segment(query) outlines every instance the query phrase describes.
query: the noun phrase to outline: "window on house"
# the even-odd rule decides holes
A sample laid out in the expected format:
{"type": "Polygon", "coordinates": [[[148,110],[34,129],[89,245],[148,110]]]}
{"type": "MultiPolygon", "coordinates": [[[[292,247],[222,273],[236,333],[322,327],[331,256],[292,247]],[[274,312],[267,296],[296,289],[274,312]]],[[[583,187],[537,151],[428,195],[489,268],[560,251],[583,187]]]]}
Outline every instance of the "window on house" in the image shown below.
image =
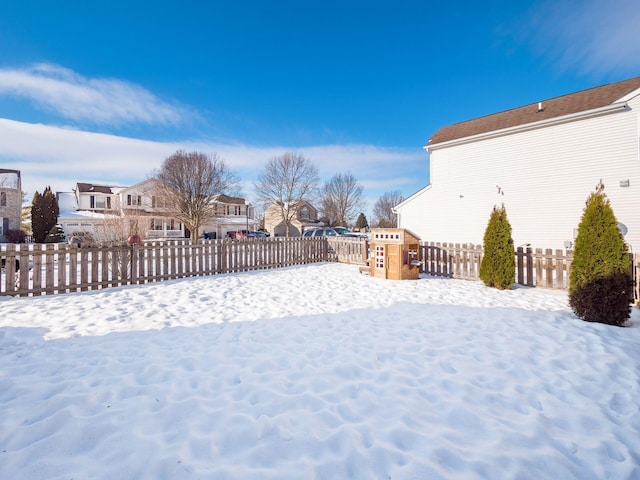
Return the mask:
{"type": "Polygon", "coordinates": [[[127,195],[127,205],[130,206],[141,206],[141,196],[139,195],[127,195]]]}
{"type": "Polygon", "coordinates": [[[0,206],[4,207],[7,205],[7,201],[6,192],[0,192],[0,206]]]}
{"type": "Polygon", "coordinates": [[[310,218],[310,214],[309,209],[307,206],[303,206],[300,211],[300,215],[301,219],[305,220],[309,220],[310,218]]]}
{"type": "Polygon", "coordinates": [[[5,223],[8,223],[8,219],[1,217],[0,218],[0,236],[4,235],[5,223]]]}
{"type": "Polygon", "coordinates": [[[104,209],[112,207],[111,206],[110,198],[105,196],[96,196],[92,195],[90,198],[90,208],[100,209],[104,209]]]}

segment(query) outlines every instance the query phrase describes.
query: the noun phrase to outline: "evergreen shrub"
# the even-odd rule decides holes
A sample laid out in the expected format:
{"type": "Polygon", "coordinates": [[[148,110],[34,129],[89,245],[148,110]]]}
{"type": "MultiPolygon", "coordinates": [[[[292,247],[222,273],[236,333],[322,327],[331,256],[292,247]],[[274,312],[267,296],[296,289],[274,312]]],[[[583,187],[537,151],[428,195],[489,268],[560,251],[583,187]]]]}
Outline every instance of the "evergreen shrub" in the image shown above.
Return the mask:
{"type": "Polygon", "coordinates": [[[569,303],[576,316],[586,321],[619,326],[625,323],[630,314],[633,297],[633,281],[631,276],[630,259],[628,249],[609,201],[604,192],[604,186],[601,181],[595,191],[588,197],[576,238],[569,287],[569,303]]]}
{"type": "Polygon", "coordinates": [[[22,230],[8,230],[4,234],[8,241],[10,243],[14,244],[18,244],[25,243],[26,235],[24,231],[22,230]]]}
{"type": "Polygon", "coordinates": [[[66,236],[64,232],[60,225],[54,225],[50,230],[48,234],[45,239],[45,243],[60,243],[65,241],[66,236]]]}
{"type": "Polygon", "coordinates": [[[503,204],[500,208],[494,206],[486,229],[484,234],[483,245],[483,256],[481,262],[479,275],[481,280],[488,286],[500,289],[510,289],[515,281],[515,252],[511,235],[512,229],[507,217],[507,213],[503,204]]]}

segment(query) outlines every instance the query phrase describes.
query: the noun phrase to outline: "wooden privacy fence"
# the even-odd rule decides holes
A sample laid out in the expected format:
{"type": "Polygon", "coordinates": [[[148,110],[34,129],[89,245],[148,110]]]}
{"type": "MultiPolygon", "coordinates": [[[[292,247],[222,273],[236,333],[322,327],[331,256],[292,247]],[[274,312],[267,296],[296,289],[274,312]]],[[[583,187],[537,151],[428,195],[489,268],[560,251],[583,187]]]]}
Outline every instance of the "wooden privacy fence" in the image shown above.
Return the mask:
{"type": "MultiPolygon", "coordinates": [[[[515,252],[516,272],[515,283],[524,286],[560,289],[568,289],[573,256],[572,252],[559,249],[537,249],[518,247],[515,252]]],[[[470,244],[434,243],[422,243],[420,248],[421,272],[432,275],[463,279],[478,280],[483,246],[470,244]]],[[[633,254],[631,258],[631,266],[634,283],[634,298],[637,303],[640,298],[640,254],[633,254]]]]}
{"type": "MultiPolygon", "coordinates": [[[[572,252],[567,252],[563,250],[537,249],[518,247],[515,252],[516,274],[515,283],[525,286],[564,289],[568,288],[568,281],[570,273],[572,258],[572,252]]],[[[421,272],[437,276],[475,280],[479,279],[480,264],[482,259],[482,245],[465,244],[435,243],[424,243],[421,247],[421,259],[423,263],[421,272]]]]}
{"type": "Polygon", "coordinates": [[[362,265],[367,265],[369,258],[369,243],[367,239],[344,237],[326,237],[328,245],[328,260],[343,263],[362,265]]]}
{"type": "MultiPolygon", "coordinates": [[[[195,244],[187,240],[180,241],[152,242],[141,246],[111,245],[84,247],[62,244],[0,245],[0,257],[4,261],[0,279],[0,295],[26,296],[94,290],[117,286],[141,284],[187,277],[276,268],[328,261],[364,265],[369,263],[369,242],[365,239],[339,237],[279,238],[269,239],[205,240],[195,244]]],[[[482,245],[423,242],[419,248],[420,273],[459,279],[478,280],[482,253],[482,245]]],[[[516,269],[515,283],[526,286],[567,289],[573,253],[561,250],[518,248],[515,253],[516,269]]],[[[640,254],[633,255],[632,270],[635,283],[634,293],[636,302],[640,299],[640,254]]]]}
{"type": "Polygon", "coordinates": [[[80,247],[64,244],[4,245],[0,254],[4,264],[0,285],[0,295],[27,296],[85,291],[125,285],[131,285],[196,276],[276,268],[326,261],[337,261],[342,256],[347,256],[337,244],[331,249],[325,238],[290,238],[225,240],[207,240],[196,243],[181,241],[156,242],[138,246],[112,245],[80,247]]]}

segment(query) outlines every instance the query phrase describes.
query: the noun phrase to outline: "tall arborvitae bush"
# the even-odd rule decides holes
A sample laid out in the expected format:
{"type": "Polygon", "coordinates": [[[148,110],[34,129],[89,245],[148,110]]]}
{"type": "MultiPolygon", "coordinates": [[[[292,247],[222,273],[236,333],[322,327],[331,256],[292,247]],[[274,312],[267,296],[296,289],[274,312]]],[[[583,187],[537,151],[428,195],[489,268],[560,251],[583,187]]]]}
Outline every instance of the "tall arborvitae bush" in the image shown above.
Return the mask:
{"type": "Polygon", "coordinates": [[[628,247],[625,242],[608,199],[604,193],[604,186],[601,181],[595,191],[588,197],[576,237],[573,260],[570,274],[569,303],[575,314],[582,320],[620,326],[629,318],[633,292],[633,281],[631,275],[628,247]]]}
{"type": "Polygon", "coordinates": [[[35,243],[44,243],[47,236],[51,229],[57,222],[59,211],[57,200],[50,187],[46,187],[42,195],[36,191],[32,200],[31,217],[33,235],[35,243]]]}
{"type": "Polygon", "coordinates": [[[512,229],[507,217],[507,213],[503,204],[500,208],[494,206],[486,229],[484,234],[483,245],[483,255],[480,267],[479,277],[487,286],[501,289],[510,289],[515,280],[515,254],[513,242],[511,235],[512,229]]]}

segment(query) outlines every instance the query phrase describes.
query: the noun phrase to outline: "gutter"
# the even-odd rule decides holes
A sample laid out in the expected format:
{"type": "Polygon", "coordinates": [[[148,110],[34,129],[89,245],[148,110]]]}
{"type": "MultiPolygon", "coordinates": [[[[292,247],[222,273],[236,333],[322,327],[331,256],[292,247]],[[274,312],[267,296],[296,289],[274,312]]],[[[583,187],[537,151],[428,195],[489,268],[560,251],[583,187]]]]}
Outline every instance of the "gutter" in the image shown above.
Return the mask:
{"type": "Polygon", "coordinates": [[[613,113],[627,109],[627,102],[617,102],[610,105],[590,110],[539,121],[492,131],[430,145],[429,143],[422,148],[430,153],[435,150],[479,141],[513,134],[565,123],[597,117],[613,113]]]}

